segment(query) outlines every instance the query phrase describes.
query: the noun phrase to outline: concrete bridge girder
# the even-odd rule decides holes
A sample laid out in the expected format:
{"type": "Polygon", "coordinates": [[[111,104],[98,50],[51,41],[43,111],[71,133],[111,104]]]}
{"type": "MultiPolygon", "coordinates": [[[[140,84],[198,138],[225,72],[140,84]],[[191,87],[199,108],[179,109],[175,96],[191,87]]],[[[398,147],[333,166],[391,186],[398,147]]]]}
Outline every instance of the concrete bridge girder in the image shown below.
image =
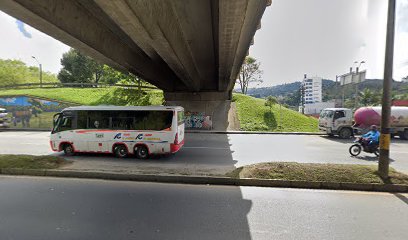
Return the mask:
{"type": "Polygon", "coordinates": [[[192,92],[207,91],[227,91],[232,89],[238,72],[246,54],[266,6],[270,4],[270,0],[142,0],[1,0],[0,9],[63,42],[78,49],[102,62],[119,69],[137,74],[165,91],[188,91],[192,92]]]}
{"type": "MultiPolygon", "coordinates": [[[[167,103],[184,105],[186,110],[195,112],[200,111],[219,120],[229,108],[232,90],[238,73],[259,26],[265,8],[271,4],[271,0],[108,0],[0,0],[0,9],[45,33],[73,47],[103,63],[110,65],[122,71],[128,71],[140,76],[163,90],[167,103]]],[[[225,123],[214,125],[217,130],[223,130],[225,123]]]]}

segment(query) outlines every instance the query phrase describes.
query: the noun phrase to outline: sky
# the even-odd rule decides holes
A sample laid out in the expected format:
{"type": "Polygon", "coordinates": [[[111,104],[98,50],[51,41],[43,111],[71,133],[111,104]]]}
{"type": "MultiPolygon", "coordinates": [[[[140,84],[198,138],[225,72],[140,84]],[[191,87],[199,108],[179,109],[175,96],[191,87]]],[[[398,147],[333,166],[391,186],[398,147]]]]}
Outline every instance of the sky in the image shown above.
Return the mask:
{"type": "MultiPolygon", "coordinates": [[[[267,8],[262,19],[262,28],[256,32],[255,43],[250,49],[249,54],[261,62],[264,82],[258,86],[263,87],[302,80],[304,74],[321,77],[334,80],[336,75],[340,75],[348,72],[350,67],[356,67],[355,61],[366,61],[361,66],[360,70],[367,70],[367,78],[383,78],[387,5],[387,0],[273,0],[271,6],[267,8]]],[[[2,33],[0,40],[0,59],[19,59],[31,66],[38,66],[32,55],[42,64],[44,70],[57,74],[61,68],[60,61],[63,53],[69,50],[69,46],[62,43],[0,11],[0,29],[2,33]]],[[[408,75],[408,0],[397,0],[397,9],[394,60],[394,79],[398,80],[408,75]]]]}
{"type": "MultiPolygon", "coordinates": [[[[255,43],[250,49],[250,54],[261,62],[264,83],[258,86],[269,86],[301,80],[305,73],[309,76],[318,76],[334,80],[336,76],[349,72],[350,67],[356,67],[355,61],[367,63],[361,65],[360,69],[367,70],[367,78],[383,79],[387,9],[387,0],[273,0],[271,6],[267,8],[262,19],[262,27],[255,35],[255,43]]],[[[398,80],[408,75],[408,0],[397,0],[397,8],[394,59],[394,79],[398,80]]]]}

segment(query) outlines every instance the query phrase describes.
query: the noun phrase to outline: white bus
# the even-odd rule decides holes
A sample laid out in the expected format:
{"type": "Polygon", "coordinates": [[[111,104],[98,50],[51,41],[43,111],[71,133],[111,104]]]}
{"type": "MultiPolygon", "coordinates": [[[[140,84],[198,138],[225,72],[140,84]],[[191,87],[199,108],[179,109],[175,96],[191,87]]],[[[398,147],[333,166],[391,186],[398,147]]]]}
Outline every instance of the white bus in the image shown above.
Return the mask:
{"type": "Polygon", "coordinates": [[[109,106],[81,106],[66,108],[54,116],[54,124],[50,138],[50,144],[53,151],[64,151],[68,156],[78,152],[97,153],[113,153],[118,157],[123,158],[134,154],[137,158],[144,159],[148,158],[152,154],[166,154],[178,152],[184,143],[184,110],[182,107],[158,106],[131,106],[127,107],[109,106]]]}

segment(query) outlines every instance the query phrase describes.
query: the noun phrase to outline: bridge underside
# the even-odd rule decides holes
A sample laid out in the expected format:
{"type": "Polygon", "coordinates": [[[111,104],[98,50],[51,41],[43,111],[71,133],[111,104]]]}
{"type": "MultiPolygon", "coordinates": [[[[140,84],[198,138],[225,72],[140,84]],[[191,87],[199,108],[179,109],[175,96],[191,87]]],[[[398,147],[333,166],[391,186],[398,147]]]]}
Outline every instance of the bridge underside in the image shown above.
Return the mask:
{"type": "Polygon", "coordinates": [[[0,9],[41,31],[91,56],[101,62],[121,70],[133,73],[162,89],[168,102],[186,101],[190,97],[198,102],[209,97],[217,97],[217,101],[228,100],[241,65],[253,40],[253,36],[260,25],[261,18],[266,7],[271,4],[271,0],[108,0],[0,0],[0,9]]]}

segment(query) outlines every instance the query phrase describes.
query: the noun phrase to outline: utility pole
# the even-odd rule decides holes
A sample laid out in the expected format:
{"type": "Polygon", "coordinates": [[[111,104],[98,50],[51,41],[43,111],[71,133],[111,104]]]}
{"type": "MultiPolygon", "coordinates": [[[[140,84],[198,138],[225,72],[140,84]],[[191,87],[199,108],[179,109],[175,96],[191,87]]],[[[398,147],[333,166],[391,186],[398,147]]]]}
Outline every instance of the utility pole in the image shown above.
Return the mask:
{"type": "Polygon", "coordinates": [[[389,0],[388,3],[387,31],[386,40],[385,62],[384,69],[383,91],[382,104],[381,126],[380,145],[380,153],[378,169],[381,178],[385,179],[389,178],[389,172],[390,138],[390,127],[391,105],[392,78],[393,76],[393,63],[394,43],[395,21],[395,10],[396,0],[389,0]]]}
{"type": "Polygon", "coordinates": [[[39,72],[40,84],[40,88],[42,88],[42,65],[35,56],[32,56],[33,59],[35,59],[39,66],[39,72]]]}

